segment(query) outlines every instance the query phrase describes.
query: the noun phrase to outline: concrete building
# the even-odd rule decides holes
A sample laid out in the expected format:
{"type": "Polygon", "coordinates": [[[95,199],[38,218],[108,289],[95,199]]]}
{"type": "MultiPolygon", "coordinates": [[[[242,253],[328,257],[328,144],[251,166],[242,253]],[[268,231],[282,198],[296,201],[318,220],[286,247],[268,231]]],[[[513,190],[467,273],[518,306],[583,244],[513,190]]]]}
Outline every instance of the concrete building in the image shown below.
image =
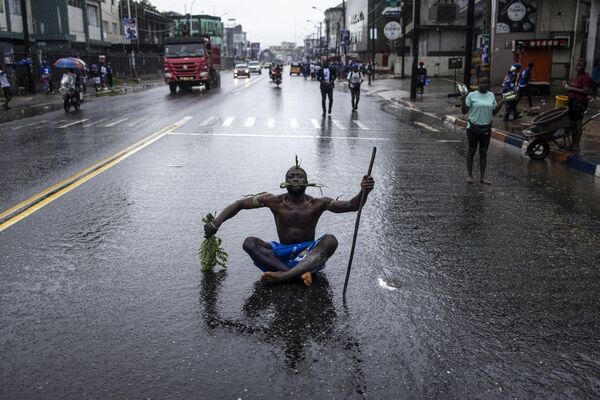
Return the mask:
{"type": "Polygon", "coordinates": [[[344,26],[344,8],[341,6],[336,6],[325,10],[325,25],[324,32],[325,41],[324,45],[325,49],[325,54],[328,58],[339,57],[344,53],[340,45],[341,31],[344,26]]]}
{"type": "Polygon", "coordinates": [[[593,67],[594,61],[600,59],[600,38],[599,34],[600,30],[600,0],[591,0],[590,11],[588,23],[588,32],[586,44],[586,52],[585,50],[587,70],[591,72],[593,67]]]}
{"type": "Polygon", "coordinates": [[[497,82],[502,79],[511,63],[518,62],[525,65],[529,62],[535,62],[533,77],[537,81],[544,81],[554,85],[559,84],[573,75],[575,64],[578,58],[585,57],[587,49],[589,65],[592,57],[589,49],[594,48],[597,41],[597,35],[593,28],[597,29],[598,1],[592,3],[576,0],[546,0],[530,1],[522,8],[516,7],[505,0],[493,1],[492,15],[494,15],[492,29],[492,59],[491,70],[492,82],[497,82]],[[592,10],[591,6],[595,6],[596,13],[594,19],[592,10]],[[589,24],[589,32],[584,32],[589,24]]]}
{"type": "Polygon", "coordinates": [[[102,6],[101,11],[102,26],[103,40],[115,45],[123,43],[123,37],[119,12],[119,4],[118,0],[102,0],[101,5],[102,6]]]}

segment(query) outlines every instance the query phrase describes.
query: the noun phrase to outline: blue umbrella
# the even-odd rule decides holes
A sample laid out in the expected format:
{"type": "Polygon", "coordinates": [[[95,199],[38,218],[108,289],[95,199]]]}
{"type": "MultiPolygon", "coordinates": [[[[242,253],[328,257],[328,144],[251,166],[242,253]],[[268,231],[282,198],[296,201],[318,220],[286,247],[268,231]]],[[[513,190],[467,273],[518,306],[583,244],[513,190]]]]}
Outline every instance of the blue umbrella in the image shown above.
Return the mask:
{"type": "Polygon", "coordinates": [[[65,57],[67,58],[62,58],[58,60],[53,64],[57,68],[71,68],[83,70],[84,69],[86,65],[84,61],[80,59],[72,57],[65,57]]]}

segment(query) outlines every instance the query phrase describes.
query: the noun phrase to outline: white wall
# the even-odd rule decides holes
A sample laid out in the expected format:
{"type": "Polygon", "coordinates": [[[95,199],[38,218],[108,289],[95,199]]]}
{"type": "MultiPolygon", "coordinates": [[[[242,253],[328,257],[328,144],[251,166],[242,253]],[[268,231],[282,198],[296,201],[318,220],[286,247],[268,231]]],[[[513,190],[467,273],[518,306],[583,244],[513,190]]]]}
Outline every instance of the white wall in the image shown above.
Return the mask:
{"type": "MultiPolygon", "coordinates": [[[[436,77],[444,77],[453,78],[455,71],[448,68],[448,59],[453,57],[448,56],[430,57],[424,56],[426,57],[419,57],[419,61],[423,61],[427,70],[428,74],[431,78],[436,77]]],[[[397,75],[401,75],[402,59],[400,55],[394,58],[390,55],[390,64],[393,64],[393,74],[397,75]]],[[[405,75],[409,77],[412,71],[412,64],[413,56],[405,56],[405,75]]],[[[463,69],[456,70],[457,79],[462,82],[463,73],[463,69]]],[[[463,60],[463,66],[464,64],[464,58],[463,60]]]]}
{"type": "Polygon", "coordinates": [[[69,33],[76,36],[76,42],[85,42],[85,34],[83,20],[83,13],[82,9],[70,6],[68,6],[69,24],[69,28],[70,32],[69,33]]]}
{"type": "Polygon", "coordinates": [[[14,32],[23,32],[23,28],[22,19],[21,15],[10,15],[11,27],[11,31],[14,32]]]}
{"type": "MultiPolygon", "coordinates": [[[[6,17],[7,14],[3,12],[0,12],[0,30],[7,30],[7,26],[6,17]]],[[[3,0],[0,0],[1,1],[3,0]]]]}
{"type": "Polygon", "coordinates": [[[89,38],[92,40],[102,40],[101,35],[101,28],[97,26],[89,25],[88,26],[89,38]]]}

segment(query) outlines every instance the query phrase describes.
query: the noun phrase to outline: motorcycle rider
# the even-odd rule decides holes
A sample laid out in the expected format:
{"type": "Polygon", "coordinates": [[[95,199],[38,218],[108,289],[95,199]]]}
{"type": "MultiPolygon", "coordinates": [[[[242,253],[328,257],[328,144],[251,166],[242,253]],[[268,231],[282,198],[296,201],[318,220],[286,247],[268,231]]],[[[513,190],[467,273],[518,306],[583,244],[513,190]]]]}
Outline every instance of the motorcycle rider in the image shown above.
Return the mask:
{"type": "Polygon", "coordinates": [[[282,73],[283,69],[281,64],[278,63],[274,68],[272,71],[272,79],[274,82],[277,78],[278,77],[281,82],[282,78],[282,73]]]}

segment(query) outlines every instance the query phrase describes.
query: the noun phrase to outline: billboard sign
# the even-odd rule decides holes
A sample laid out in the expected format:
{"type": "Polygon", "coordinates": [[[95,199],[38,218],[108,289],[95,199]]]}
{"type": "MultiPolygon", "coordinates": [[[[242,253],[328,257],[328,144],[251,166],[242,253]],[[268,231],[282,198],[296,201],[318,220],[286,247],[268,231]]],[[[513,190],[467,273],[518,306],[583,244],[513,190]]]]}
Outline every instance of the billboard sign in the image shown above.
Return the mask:
{"type": "Polygon", "coordinates": [[[124,18],[122,22],[123,26],[124,38],[128,40],[133,40],[138,39],[136,20],[135,18],[124,18]]]}
{"type": "Polygon", "coordinates": [[[341,38],[341,46],[348,46],[350,38],[350,31],[348,30],[341,30],[341,34],[340,32],[341,38]]]}
{"type": "Polygon", "coordinates": [[[498,10],[496,24],[496,33],[500,34],[504,33],[525,32],[535,32],[537,13],[537,0],[518,1],[512,0],[499,0],[498,5],[498,10]]]}

